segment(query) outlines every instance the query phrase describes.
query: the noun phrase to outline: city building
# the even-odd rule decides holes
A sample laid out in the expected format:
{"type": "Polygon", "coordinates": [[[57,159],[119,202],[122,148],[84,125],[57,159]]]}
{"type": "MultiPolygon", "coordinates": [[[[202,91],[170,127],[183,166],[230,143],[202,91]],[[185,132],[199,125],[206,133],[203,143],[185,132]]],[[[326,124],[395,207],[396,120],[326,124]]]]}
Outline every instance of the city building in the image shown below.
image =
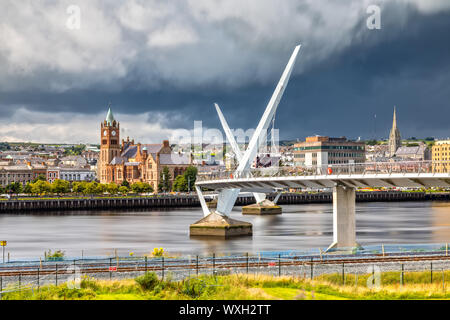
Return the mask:
{"type": "Polygon", "coordinates": [[[305,141],[294,144],[294,148],[293,152],[294,156],[294,164],[297,166],[325,166],[334,164],[338,164],[361,163],[365,162],[365,142],[351,141],[344,137],[335,138],[324,136],[313,136],[311,137],[307,137],[305,141]]]}
{"type": "Polygon", "coordinates": [[[59,175],[60,179],[68,181],[91,181],[95,180],[96,176],[96,172],[88,168],[76,167],[61,167],[56,169],[59,170],[59,175]]]}
{"type": "Polygon", "coordinates": [[[47,181],[51,183],[56,180],[59,179],[60,179],[59,173],[60,173],[59,169],[56,167],[51,167],[47,169],[47,181]]]}
{"type": "Polygon", "coordinates": [[[169,171],[171,184],[178,175],[183,174],[186,169],[191,163],[191,156],[173,152],[168,140],[164,140],[162,144],[144,144],[136,143],[128,138],[120,143],[120,123],[115,120],[110,108],[106,118],[101,124],[100,132],[101,138],[100,154],[98,164],[98,176],[101,183],[108,183],[113,182],[120,184],[125,180],[131,184],[138,181],[149,183],[156,191],[161,180],[161,173],[166,166],[169,171]]]}
{"type": "Polygon", "coordinates": [[[436,141],[432,148],[432,156],[433,168],[433,172],[440,173],[450,172],[450,140],[440,140],[436,141]]]}
{"type": "Polygon", "coordinates": [[[418,142],[416,146],[402,146],[398,148],[395,154],[395,160],[408,161],[417,161],[430,160],[431,158],[431,152],[427,145],[426,144],[422,142],[418,142]]]}
{"type": "Polygon", "coordinates": [[[11,183],[15,182],[19,182],[23,185],[33,180],[33,172],[32,167],[25,165],[12,165],[10,166],[2,167],[0,170],[0,184],[4,187],[11,183]]]}
{"type": "Polygon", "coordinates": [[[378,144],[374,145],[366,145],[366,162],[387,162],[390,160],[389,155],[389,148],[388,144],[378,144]]]}
{"type": "Polygon", "coordinates": [[[398,148],[402,146],[400,132],[397,126],[396,115],[396,109],[394,106],[393,123],[393,124],[390,132],[388,146],[389,144],[389,157],[394,157],[396,153],[398,148]]]}
{"type": "Polygon", "coordinates": [[[87,165],[87,161],[83,156],[79,155],[71,155],[69,156],[63,157],[58,160],[60,160],[59,163],[60,164],[64,166],[81,167],[83,167],[87,165]]]}

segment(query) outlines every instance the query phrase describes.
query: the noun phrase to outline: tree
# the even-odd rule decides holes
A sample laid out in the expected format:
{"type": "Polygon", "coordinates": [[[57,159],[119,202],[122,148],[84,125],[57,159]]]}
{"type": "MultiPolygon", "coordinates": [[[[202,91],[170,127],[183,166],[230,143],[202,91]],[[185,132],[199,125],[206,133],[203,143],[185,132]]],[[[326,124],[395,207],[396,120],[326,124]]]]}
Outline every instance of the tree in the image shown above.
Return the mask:
{"type": "Polygon", "coordinates": [[[195,183],[198,171],[198,169],[197,168],[193,166],[189,166],[183,174],[187,184],[187,191],[191,191],[192,190],[195,183]]]}
{"type": "Polygon", "coordinates": [[[142,192],[145,193],[153,192],[154,190],[152,186],[148,183],[144,183],[146,182],[142,183],[142,192]]]}
{"type": "Polygon", "coordinates": [[[24,188],[24,193],[29,194],[33,193],[32,192],[32,183],[28,182],[27,182],[24,188]]]}
{"type": "Polygon", "coordinates": [[[23,191],[23,187],[21,183],[19,182],[13,182],[6,186],[7,191],[14,194],[18,194],[22,192],[23,191]]]}
{"type": "Polygon", "coordinates": [[[113,194],[117,194],[119,189],[119,187],[116,183],[112,182],[107,185],[107,189],[108,193],[113,194]]]}
{"type": "Polygon", "coordinates": [[[131,190],[136,193],[141,193],[152,192],[153,190],[152,186],[150,184],[143,182],[137,182],[131,185],[131,190]]]}
{"type": "Polygon", "coordinates": [[[71,148],[65,148],[64,155],[68,156],[69,155],[81,155],[83,151],[84,151],[86,146],[84,144],[80,144],[80,145],[69,147],[71,148]]]}
{"type": "Polygon", "coordinates": [[[84,181],[80,182],[76,181],[72,183],[72,191],[76,193],[84,193],[85,188],[87,183],[84,181]]]}
{"type": "Polygon", "coordinates": [[[166,192],[171,190],[171,182],[170,184],[171,177],[169,169],[166,165],[161,172],[160,175],[160,182],[158,186],[159,191],[163,190],[164,191],[166,192]]]}
{"type": "Polygon", "coordinates": [[[37,178],[36,176],[36,178],[32,180],[32,183],[34,183],[40,180],[41,181],[46,181],[46,176],[43,174],[39,174],[37,178]]]}
{"type": "Polygon", "coordinates": [[[107,187],[108,188],[106,184],[104,184],[98,183],[96,187],[95,193],[98,194],[102,194],[107,191],[107,187]]]}
{"type": "Polygon", "coordinates": [[[35,194],[42,194],[50,191],[51,190],[51,186],[49,182],[40,180],[39,180],[34,183],[32,183],[31,191],[35,194]]]}
{"type": "Polygon", "coordinates": [[[51,185],[51,191],[54,193],[60,194],[67,193],[70,191],[70,184],[68,181],[59,179],[55,179],[51,185]]]}
{"type": "Polygon", "coordinates": [[[377,145],[378,143],[378,141],[373,139],[371,140],[367,140],[366,143],[368,145],[377,145]]]}
{"type": "Polygon", "coordinates": [[[184,192],[188,190],[188,185],[184,175],[178,175],[175,179],[173,186],[173,190],[176,191],[180,192],[184,192]]]}
{"type": "Polygon", "coordinates": [[[123,180],[121,184],[121,186],[125,186],[125,187],[129,188],[130,186],[129,182],[127,180],[123,180]]]}
{"type": "Polygon", "coordinates": [[[97,194],[98,190],[98,183],[94,181],[93,182],[87,183],[86,182],[86,186],[83,191],[84,194],[88,194],[90,195],[97,194]]]}
{"type": "Polygon", "coordinates": [[[136,182],[132,184],[130,188],[133,192],[138,193],[142,192],[142,182],[136,182]]]}
{"type": "Polygon", "coordinates": [[[120,193],[125,195],[126,194],[129,192],[129,188],[125,186],[121,186],[120,185],[119,190],[120,193]]]}

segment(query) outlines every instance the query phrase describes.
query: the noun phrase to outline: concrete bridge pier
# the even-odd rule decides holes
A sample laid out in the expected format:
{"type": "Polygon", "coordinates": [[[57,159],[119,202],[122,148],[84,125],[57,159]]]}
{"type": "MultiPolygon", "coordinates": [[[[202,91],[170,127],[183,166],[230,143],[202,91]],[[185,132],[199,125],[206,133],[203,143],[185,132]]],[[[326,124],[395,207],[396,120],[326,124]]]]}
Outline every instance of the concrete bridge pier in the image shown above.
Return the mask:
{"type": "Polygon", "coordinates": [[[353,248],[358,246],[356,239],[355,206],[355,201],[356,195],[355,188],[339,185],[338,185],[333,188],[333,242],[326,251],[333,249],[353,248]]]}
{"type": "Polygon", "coordinates": [[[217,203],[217,209],[211,211],[205,201],[204,197],[200,188],[196,185],[196,190],[202,206],[204,217],[196,222],[190,225],[190,237],[216,237],[227,238],[239,236],[252,236],[252,224],[247,222],[232,219],[228,216],[232,209],[240,192],[240,189],[229,189],[221,190],[218,196],[217,203]]]}
{"type": "Polygon", "coordinates": [[[272,202],[266,198],[266,194],[262,193],[253,193],[256,200],[256,203],[242,207],[242,215],[274,215],[282,213],[282,209],[277,203],[281,194],[280,191],[272,202]]]}

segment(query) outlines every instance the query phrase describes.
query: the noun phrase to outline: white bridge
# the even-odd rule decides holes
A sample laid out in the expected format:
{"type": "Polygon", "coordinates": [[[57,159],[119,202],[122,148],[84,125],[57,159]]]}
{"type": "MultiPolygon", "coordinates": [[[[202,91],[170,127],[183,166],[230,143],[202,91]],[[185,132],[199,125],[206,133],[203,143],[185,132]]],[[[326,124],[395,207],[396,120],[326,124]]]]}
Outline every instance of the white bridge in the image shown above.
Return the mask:
{"type": "MultiPolygon", "coordinates": [[[[198,177],[197,186],[222,192],[229,189],[239,190],[243,192],[253,192],[266,193],[288,189],[318,189],[331,188],[333,192],[333,242],[329,249],[334,248],[353,247],[357,246],[356,237],[355,212],[355,190],[360,187],[385,187],[426,188],[437,187],[450,188],[450,172],[447,168],[447,173],[437,173],[435,168],[442,167],[450,168],[450,161],[441,162],[425,161],[401,162],[371,163],[306,167],[278,167],[258,169],[253,169],[241,174],[237,174],[233,171],[226,171],[198,177]]],[[[228,211],[221,214],[229,214],[228,211]]]]}
{"type": "Polygon", "coordinates": [[[223,216],[229,215],[240,192],[252,192],[258,204],[265,200],[266,193],[278,191],[279,195],[273,200],[276,202],[283,189],[333,188],[333,242],[329,248],[357,247],[356,237],[355,214],[355,189],[361,187],[450,187],[450,161],[443,163],[429,161],[409,162],[370,163],[322,166],[294,167],[278,167],[259,169],[253,169],[249,166],[255,158],[259,147],[267,144],[267,132],[287,84],[301,45],[295,48],[289,61],[259,123],[244,152],[241,151],[218,105],[215,105],[221,123],[238,162],[238,166],[235,170],[227,172],[220,172],[198,177],[196,184],[196,189],[205,216],[212,214],[223,216]],[[207,206],[201,188],[218,191],[217,208],[213,213],[207,206]],[[443,171],[448,173],[437,173],[443,171]]]}

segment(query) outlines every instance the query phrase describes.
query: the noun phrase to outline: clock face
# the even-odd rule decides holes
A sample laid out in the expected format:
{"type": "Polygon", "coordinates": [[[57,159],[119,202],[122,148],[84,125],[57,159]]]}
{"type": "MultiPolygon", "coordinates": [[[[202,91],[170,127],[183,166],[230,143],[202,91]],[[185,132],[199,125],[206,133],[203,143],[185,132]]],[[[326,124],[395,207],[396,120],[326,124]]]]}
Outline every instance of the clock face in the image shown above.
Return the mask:
{"type": "Polygon", "coordinates": [[[111,135],[112,133],[112,136],[114,136],[116,135],[116,131],[112,131],[111,135]]]}
{"type": "Polygon", "coordinates": [[[103,134],[105,136],[107,136],[107,130],[105,130],[103,134]]]}

